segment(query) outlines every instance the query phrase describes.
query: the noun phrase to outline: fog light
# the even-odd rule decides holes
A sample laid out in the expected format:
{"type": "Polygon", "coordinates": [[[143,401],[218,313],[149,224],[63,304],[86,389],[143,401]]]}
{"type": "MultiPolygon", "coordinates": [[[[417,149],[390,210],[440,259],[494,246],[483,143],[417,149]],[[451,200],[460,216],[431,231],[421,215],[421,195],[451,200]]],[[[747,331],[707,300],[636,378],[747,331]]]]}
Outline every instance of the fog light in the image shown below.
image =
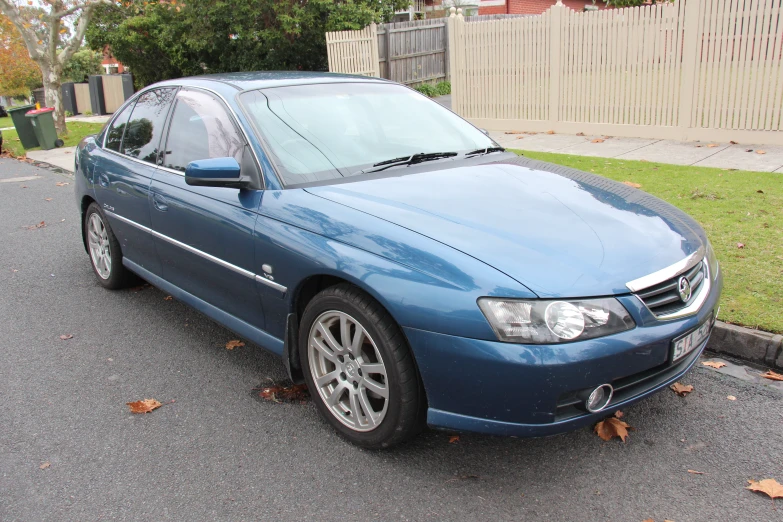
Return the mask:
{"type": "Polygon", "coordinates": [[[613,387],[607,383],[594,389],[585,401],[585,408],[592,413],[598,412],[604,409],[609,403],[613,394],[613,387]]]}

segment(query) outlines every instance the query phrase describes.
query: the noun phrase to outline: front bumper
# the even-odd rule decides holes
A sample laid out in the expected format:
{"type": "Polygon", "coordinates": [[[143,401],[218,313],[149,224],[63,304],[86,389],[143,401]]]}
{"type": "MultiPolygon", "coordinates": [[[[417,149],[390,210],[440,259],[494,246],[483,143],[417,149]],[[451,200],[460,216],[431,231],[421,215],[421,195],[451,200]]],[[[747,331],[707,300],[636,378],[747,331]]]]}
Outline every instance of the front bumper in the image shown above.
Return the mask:
{"type": "Polygon", "coordinates": [[[671,341],[698,326],[704,321],[715,320],[723,275],[719,275],[705,303],[696,315],[673,321],[657,321],[636,296],[619,297],[638,325],[634,329],[603,338],[557,345],[524,345],[458,337],[404,327],[423,379],[429,403],[427,422],[431,427],[509,436],[546,436],[569,431],[595,422],[675,382],[693,366],[706,345],[707,340],[679,361],[671,363],[671,341]],[[611,383],[617,391],[607,408],[593,415],[575,406],[575,394],[605,383],[611,383]]]}

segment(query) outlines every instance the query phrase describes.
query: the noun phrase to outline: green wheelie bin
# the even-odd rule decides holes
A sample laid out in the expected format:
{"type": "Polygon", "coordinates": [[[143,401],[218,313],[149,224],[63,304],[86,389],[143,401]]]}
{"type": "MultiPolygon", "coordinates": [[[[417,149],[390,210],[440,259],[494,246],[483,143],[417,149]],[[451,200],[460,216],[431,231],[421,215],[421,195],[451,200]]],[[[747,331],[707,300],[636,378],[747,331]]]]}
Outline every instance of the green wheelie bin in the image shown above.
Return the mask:
{"type": "Polygon", "coordinates": [[[25,106],[9,109],[7,111],[11,118],[21,143],[24,148],[27,149],[40,146],[36,136],[34,128],[30,120],[25,117],[25,114],[32,109],[36,109],[34,105],[27,105],[25,106]]]}
{"type": "Polygon", "coordinates": [[[53,116],[54,108],[43,108],[27,112],[26,117],[30,122],[34,129],[35,135],[42,150],[49,150],[63,145],[63,141],[58,139],[54,123],[53,116]]]}

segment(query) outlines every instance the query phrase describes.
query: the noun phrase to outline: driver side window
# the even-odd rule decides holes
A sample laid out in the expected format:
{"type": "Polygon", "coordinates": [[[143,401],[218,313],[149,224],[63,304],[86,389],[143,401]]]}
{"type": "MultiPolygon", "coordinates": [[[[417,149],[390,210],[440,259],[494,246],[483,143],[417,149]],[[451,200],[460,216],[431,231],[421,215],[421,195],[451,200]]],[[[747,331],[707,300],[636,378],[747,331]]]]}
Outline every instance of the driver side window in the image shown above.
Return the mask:
{"type": "Polygon", "coordinates": [[[164,167],[184,172],[188,163],[197,160],[224,157],[234,157],[241,165],[244,143],[230,117],[220,102],[208,94],[198,91],[181,90],[176,97],[176,103],[169,130],[163,163],[164,167]]]}

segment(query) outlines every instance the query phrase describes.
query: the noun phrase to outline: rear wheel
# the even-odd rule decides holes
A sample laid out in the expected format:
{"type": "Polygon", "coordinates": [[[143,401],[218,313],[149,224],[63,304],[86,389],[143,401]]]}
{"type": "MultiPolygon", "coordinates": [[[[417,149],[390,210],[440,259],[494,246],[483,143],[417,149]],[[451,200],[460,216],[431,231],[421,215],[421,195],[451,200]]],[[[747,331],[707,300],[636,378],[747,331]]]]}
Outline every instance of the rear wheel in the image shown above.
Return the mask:
{"type": "Polygon", "coordinates": [[[137,282],[136,276],[126,269],[122,264],[122,255],[119,243],[106,219],[101,212],[97,203],[92,202],[86,211],[83,225],[87,248],[93,269],[99,283],[106,288],[113,289],[123,288],[137,282]]]}
{"type": "Polygon", "coordinates": [[[369,296],[351,285],[341,284],[322,291],[308,304],[300,324],[300,359],[307,384],[321,414],[343,437],[358,445],[369,448],[385,448],[401,442],[419,432],[424,424],[421,414],[425,400],[419,376],[409,348],[400,328],[382,306],[369,296]]]}

